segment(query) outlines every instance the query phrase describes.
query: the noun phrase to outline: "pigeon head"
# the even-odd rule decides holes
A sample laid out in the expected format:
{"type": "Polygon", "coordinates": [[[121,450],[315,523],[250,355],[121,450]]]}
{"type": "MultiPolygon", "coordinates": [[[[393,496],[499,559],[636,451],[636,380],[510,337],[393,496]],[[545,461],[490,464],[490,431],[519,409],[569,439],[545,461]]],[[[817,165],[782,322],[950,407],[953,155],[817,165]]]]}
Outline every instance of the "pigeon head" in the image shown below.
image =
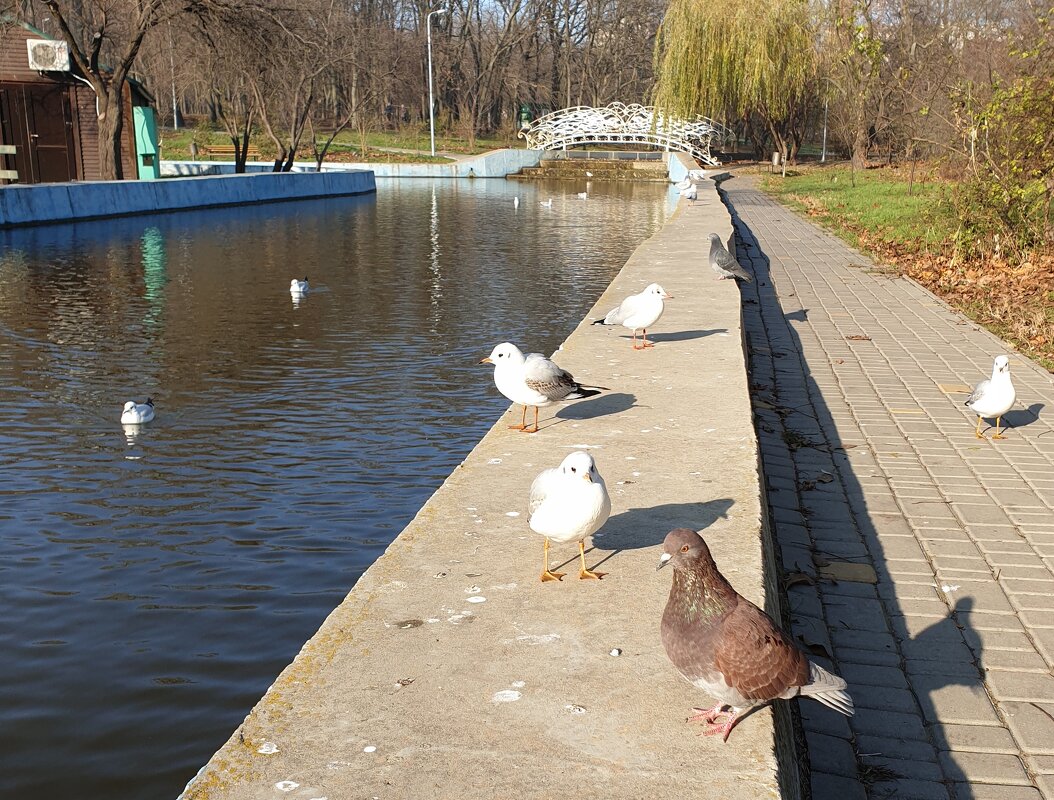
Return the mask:
{"type": "Polygon", "coordinates": [[[998,373],[1009,373],[1010,369],[1010,363],[1009,358],[1005,355],[1001,355],[995,358],[994,364],[995,372],[998,373]]]}
{"type": "Polygon", "coordinates": [[[721,244],[720,236],[716,233],[710,233],[708,238],[712,243],[716,243],[721,244]]]}
{"type": "Polygon", "coordinates": [[[561,463],[560,468],[565,477],[578,477],[591,482],[595,481],[599,476],[593,459],[591,455],[584,451],[575,451],[567,456],[561,463]]]}
{"type": "Polygon", "coordinates": [[[671,299],[673,295],[670,295],[664,290],[662,286],[656,283],[651,283],[644,291],[645,293],[651,295],[657,295],[662,298],[667,299],[671,299]]]}
{"type": "Polygon", "coordinates": [[[525,360],[522,352],[513,344],[506,342],[495,346],[490,355],[479,362],[481,364],[494,364],[498,366],[510,363],[521,363],[525,360]]]}
{"type": "Polygon", "coordinates": [[[656,569],[660,569],[671,562],[676,570],[681,569],[693,570],[700,563],[712,562],[712,557],[708,547],[702,537],[695,531],[685,528],[678,528],[669,532],[665,538],[663,545],[663,553],[656,569]]]}

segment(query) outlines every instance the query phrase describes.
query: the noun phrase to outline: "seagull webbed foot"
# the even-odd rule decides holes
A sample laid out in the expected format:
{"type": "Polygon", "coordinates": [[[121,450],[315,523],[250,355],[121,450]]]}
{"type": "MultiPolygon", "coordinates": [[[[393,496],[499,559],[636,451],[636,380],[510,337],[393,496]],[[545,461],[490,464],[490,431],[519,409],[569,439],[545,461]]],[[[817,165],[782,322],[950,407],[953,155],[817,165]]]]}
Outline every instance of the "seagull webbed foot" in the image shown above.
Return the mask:
{"type": "Polygon", "coordinates": [[[551,570],[547,570],[541,574],[541,582],[556,581],[561,581],[565,574],[565,573],[552,572],[551,570]]]}
{"type": "Polygon", "coordinates": [[[586,569],[580,570],[579,579],[595,579],[600,580],[606,573],[598,572],[586,569]]]}

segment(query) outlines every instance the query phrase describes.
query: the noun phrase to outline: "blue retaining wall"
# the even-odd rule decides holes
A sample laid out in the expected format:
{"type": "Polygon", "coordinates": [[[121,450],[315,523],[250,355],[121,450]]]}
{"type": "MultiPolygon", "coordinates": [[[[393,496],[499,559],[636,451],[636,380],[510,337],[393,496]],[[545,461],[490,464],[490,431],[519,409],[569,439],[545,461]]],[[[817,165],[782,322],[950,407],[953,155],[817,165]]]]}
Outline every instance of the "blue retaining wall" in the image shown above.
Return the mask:
{"type": "MultiPolygon", "coordinates": [[[[324,162],[322,168],[324,173],[342,172],[348,170],[371,170],[380,178],[503,178],[525,167],[538,166],[544,151],[506,148],[447,163],[352,163],[324,162]]],[[[198,161],[165,161],[161,164],[162,176],[179,175],[207,175],[234,174],[234,162],[198,161]]],[[[272,172],[273,162],[249,162],[246,166],[247,173],[272,172]]],[[[294,162],[294,172],[315,172],[315,162],[294,162]]]]}
{"type": "Polygon", "coordinates": [[[272,173],[245,175],[191,177],[152,181],[119,181],[26,185],[11,185],[0,189],[0,228],[197,208],[272,202],[376,192],[374,172],[366,170],[350,171],[315,173],[272,173]]]}

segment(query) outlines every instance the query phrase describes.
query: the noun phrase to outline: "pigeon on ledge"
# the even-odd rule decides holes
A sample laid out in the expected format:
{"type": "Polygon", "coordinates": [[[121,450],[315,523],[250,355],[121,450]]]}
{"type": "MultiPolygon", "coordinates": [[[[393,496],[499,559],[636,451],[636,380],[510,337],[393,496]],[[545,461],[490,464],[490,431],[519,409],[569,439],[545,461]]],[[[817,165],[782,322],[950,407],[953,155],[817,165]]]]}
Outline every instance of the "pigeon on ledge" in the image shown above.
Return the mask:
{"type": "Polygon", "coordinates": [[[689,721],[704,720],[708,725],[705,735],[722,734],[725,742],[742,713],[779,699],[810,697],[849,717],[855,712],[853,702],[846,690],[846,681],[808,660],[804,652],[761,609],[737,593],[718,569],[703,538],[697,532],[680,527],[666,535],[658,568],[672,562],[674,573],[670,595],[661,621],[661,637],[669,658],[687,680],[719,701],[712,709],[696,709],[689,721]]]}
{"type": "Polygon", "coordinates": [[[741,279],[748,283],[752,282],[752,277],[738,262],[724,246],[718,234],[712,232],[709,236],[711,244],[709,256],[710,265],[720,279],[733,278],[741,279]]]}

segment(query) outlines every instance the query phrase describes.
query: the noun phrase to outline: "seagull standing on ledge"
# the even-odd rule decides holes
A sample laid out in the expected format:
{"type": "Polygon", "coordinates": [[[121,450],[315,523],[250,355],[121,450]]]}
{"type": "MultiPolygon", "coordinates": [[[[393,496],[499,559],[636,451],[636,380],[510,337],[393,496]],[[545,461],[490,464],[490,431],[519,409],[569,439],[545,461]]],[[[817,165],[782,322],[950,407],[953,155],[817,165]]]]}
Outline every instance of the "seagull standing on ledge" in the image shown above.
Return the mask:
{"type": "Polygon", "coordinates": [[[606,389],[602,387],[586,387],[575,381],[572,375],[539,353],[531,353],[525,356],[515,345],[506,342],[496,346],[488,357],[482,359],[479,364],[495,364],[494,378],[496,386],[501,393],[512,402],[524,405],[521,425],[508,426],[513,429],[531,433],[538,432],[538,409],[560,401],[586,398],[597,395],[606,389]],[[534,407],[534,422],[532,430],[526,423],[527,407],[534,407]]]}
{"type": "Polygon", "coordinates": [[[718,234],[712,232],[709,236],[711,244],[709,256],[709,261],[712,268],[717,274],[719,279],[736,278],[743,280],[748,283],[752,282],[752,277],[738,262],[724,246],[718,234]]]}
{"type": "Polygon", "coordinates": [[[593,458],[586,451],[574,451],[566,457],[558,468],[548,469],[539,474],[533,482],[530,491],[528,508],[530,528],[545,537],[542,582],[560,580],[566,574],[551,572],[548,559],[551,540],[561,543],[578,542],[580,555],[580,579],[601,579],[604,574],[587,569],[584,557],[584,540],[602,527],[610,515],[611,505],[606,486],[595,465],[593,458]]]}
{"type": "Polygon", "coordinates": [[[696,709],[689,721],[704,720],[708,725],[705,735],[721,734],[725,742],[743,712],[779,699],[810,697],[845,715],[853,716],[854,704],[846,689],[846,681],[808,660],[803,650],[759,608],[738,594],[719,571],[703,538],[697,532],[680,527],[667,534],[657,570],[671,563],[674,568],[673,582],[661,624],[661,639],[671,661],[687,680],[719,701],[710,709],[696,709]]]}
{"type": "Polygon", "coordinates": [[[154,420],[154,405],[152,398],[148,397],[145,403],[141,404],[131,401],[125,403],[120,420],[122,424],[131,425],[143,424],[154,420]]]}
{"type": "Polygon", "coordinates": [[[636,351],[655,346],[646,340],[647,328],[657,322],[664,312],[664,300],[673,298],[658,283],[652,283],[639,293],[628,297],[617,307],[609,312],[604,318],[593,321],[592,325],[619,325],[632,330],[632,346],[636,351]],[[642,345],[638,346],[635,339],[637,329],[643,329],[642,345]]]}
{"type": "Polygon", "coordinates": [[[975,432],[976,438],[985,438],[980,429],[983,418],[996,418],[996,429],[992,439],[999,440],[1007,438],[1000,433],[1000,417],[1008,412],[1016,400],[1016,392],[1011,381],[1009,358],[1003,354],[995,358],[991,377],[977,384],[964,403],[978,416],[975,432]]]}

